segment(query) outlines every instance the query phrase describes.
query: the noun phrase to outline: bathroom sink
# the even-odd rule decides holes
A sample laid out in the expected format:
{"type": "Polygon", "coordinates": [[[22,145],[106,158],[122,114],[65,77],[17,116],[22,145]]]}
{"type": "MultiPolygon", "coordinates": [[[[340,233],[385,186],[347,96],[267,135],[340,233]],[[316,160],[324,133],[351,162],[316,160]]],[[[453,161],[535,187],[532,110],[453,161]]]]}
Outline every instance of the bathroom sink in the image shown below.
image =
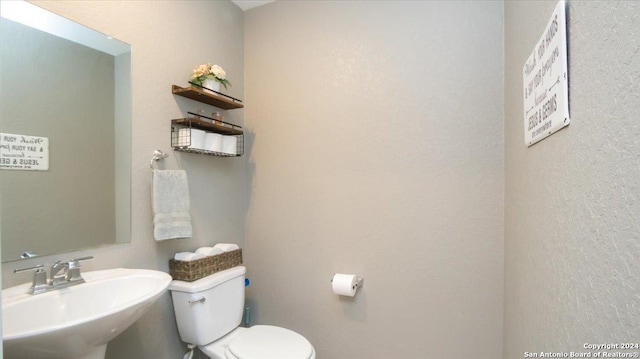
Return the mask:
{"type": "Polygon", "coordinates": [[[146,311],[166,290],[172,279],[167,273],[151,270],[119,268],[81,273],[87,283],[36,295],[26,294],[30,283],[9,288],[2,291],[3,346],[5,359],[32,359],[42,358],[55,359],[59,358],[72,359],[103,359],[107,343],[121,333],[143,315],[146,311]]]}

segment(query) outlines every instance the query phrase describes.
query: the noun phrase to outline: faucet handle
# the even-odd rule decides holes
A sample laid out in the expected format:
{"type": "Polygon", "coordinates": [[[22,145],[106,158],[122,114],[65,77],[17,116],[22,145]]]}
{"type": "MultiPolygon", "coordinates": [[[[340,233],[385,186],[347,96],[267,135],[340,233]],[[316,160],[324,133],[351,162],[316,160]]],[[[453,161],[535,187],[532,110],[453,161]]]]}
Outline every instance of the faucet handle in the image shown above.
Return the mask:
{"type": "Polygon", "coordinates": [[[83,257],[72,259],[68,262],[69,268],[66,279],[69,282],[80,283],[85,282],[81,275],[80,270],[80,261],[89,260],[95,258],[92,256],[83,257]]]}
{"type": "Polygon", "coordinates": [[[74,268],[79,267],[79,262],[81,261],[94,259],[94,257],[92,256],[86,256],[84,257],[83,257],[72,259],[68,262],[70,267],[70,268],[74,268]]]}
{"type": "Polygon", "coordinates": [[[76,259],[71,259],[70,262],[76,262],[81,261],[94,259],[94,257],[92,256],[84,256],[86,257],[74,258],[76,259]]]}
{"type": "Polygon", "coordinates": [[[18,273],[20,272],[32,270],[36,270],[36,272],[45,271],[41,268],[45,267],[41,264],[35,266],[22,268],[16,269],[13,270],[14,273],[18,273]]]}
{"type": "Polygon", "coordinates": [[[42,264],[40,264],[35,266],[17,269],[14,269],[14,273],[17,273],[30,270],[35,270],[32,284],[28,291],[29,294],[36,294],[41,293],[46,291],[48,287],[47,276],[42,264]]]}

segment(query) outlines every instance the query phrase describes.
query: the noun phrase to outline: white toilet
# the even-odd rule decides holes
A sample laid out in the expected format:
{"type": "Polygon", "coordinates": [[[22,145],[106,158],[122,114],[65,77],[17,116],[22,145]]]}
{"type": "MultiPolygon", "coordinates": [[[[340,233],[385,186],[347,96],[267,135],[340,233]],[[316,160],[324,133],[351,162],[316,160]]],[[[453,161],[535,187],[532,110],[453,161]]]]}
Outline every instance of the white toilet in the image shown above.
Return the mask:
{"type": "Polygon", "coordinates": [[[197,345],[202,352],[213,359],[315,359],[315,350],[309,341],[301,335],[288,329],[274,326],[258,325],[249,328],[239,327],[243,314],[245,294],[245,279],[246,267],[237,266],[192,282],[174,280],[167,289],[171,291],[179,334],[184,342],[197,345]]]}

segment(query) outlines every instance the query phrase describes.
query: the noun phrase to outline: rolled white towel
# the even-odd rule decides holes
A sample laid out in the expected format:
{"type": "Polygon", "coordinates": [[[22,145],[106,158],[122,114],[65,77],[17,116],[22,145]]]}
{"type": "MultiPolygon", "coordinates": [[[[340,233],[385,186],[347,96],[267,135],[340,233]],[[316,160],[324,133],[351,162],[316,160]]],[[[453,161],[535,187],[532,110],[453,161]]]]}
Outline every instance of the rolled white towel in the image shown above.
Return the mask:
{"type": "Polygon", "coordinates": [[[229,252],[235,250],[240,249],[238,245],[237,244],[227,243],[219,243],[214,246],[214,248],[216,248],[220,249],[224,252],[229,252]]]}
{"type": "Polygon", "coordinates": [[[224,252],[221,248],[213,247],[201,247],[196,250],[196,253],[205,255],[206,256],[212,256],[224,253],[224,252]]]}
{"type": "Polygon", "coordinates": [[[185,261],[191,261],[201,259],[207,257],[203,254],[196,253],[190,252],[179,252],[174,255],[174,259],[176,260],[185,261]]]}
{"type": "Polygon", "coordinates": [[[191,255],[194,253],[190,252],[179,252],[174,255],[174,260],[186,260],[184,259],[191,255]]]}

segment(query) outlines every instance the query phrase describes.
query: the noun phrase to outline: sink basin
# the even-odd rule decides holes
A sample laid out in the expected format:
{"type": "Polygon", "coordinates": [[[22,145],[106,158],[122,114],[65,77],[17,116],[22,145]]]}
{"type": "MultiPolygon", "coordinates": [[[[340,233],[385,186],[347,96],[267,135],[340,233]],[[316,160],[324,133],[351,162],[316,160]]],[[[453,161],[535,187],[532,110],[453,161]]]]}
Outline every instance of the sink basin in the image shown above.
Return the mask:
{"type": "Polygon", "coordinates": [[[119,268],[82,273],[86,283],[37,295],[26,294],[30,283],[9,288],[2,291],[3,346],[5,359],[36,359],[40,358],[55,359],[104,359],[107,343],[121,333],[143,315],[146,311],[166,290],[172,279],[167,273],[151,270],[119,268]]]}

